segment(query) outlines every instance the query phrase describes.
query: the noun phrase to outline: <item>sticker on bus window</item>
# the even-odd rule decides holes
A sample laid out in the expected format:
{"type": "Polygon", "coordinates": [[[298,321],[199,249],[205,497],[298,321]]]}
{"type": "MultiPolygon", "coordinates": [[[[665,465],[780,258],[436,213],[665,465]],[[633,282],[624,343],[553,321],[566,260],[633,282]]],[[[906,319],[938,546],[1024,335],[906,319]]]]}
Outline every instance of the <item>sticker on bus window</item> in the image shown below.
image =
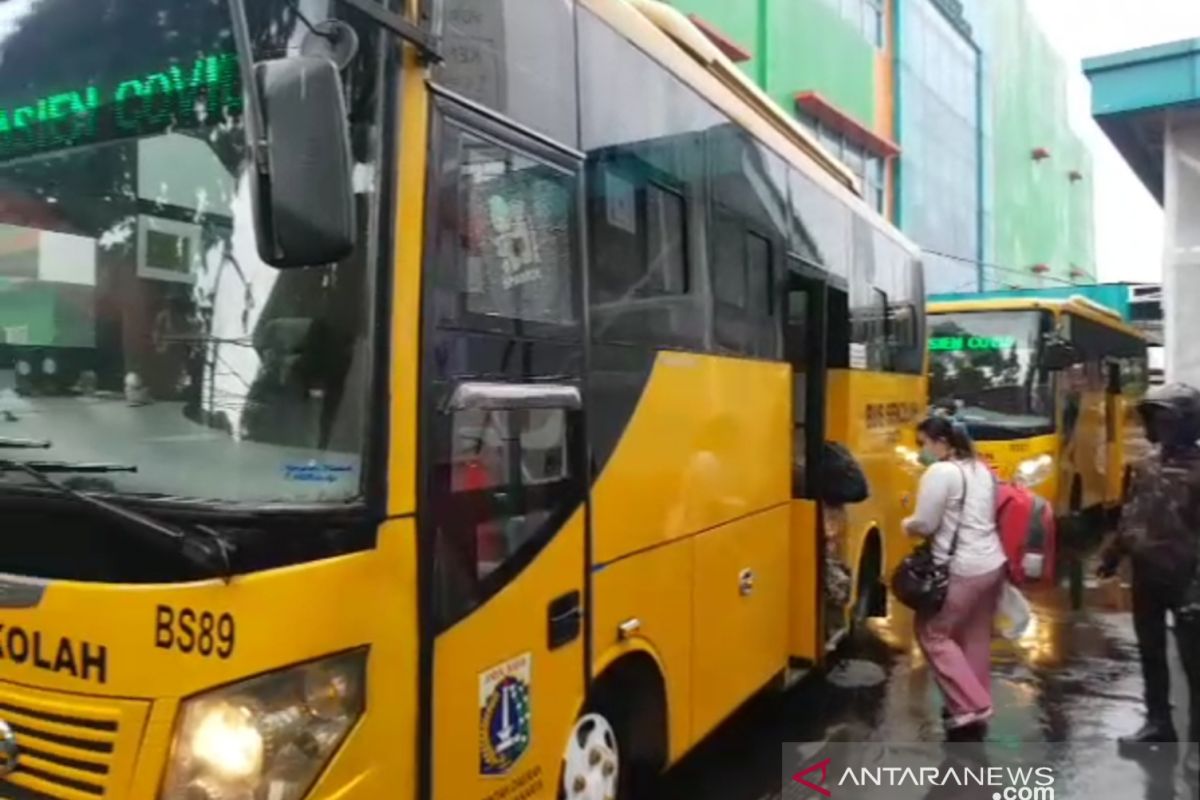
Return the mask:
{"type": "Polygon", "coordinates": [[[311,461],[306,463],[286,464],[282,467],[285,479],[293,481],[316,483],[334,483],[353,474],[354,469],[352,465],[322,463],[311,461]]]}
{"type": "Polygon", "coordinates": [[[869,366],[869,358],[867,345],[862,343],[851,343],[849,346],[849,368],[859,370],[866,370],[869,366]]]}
{"type": "Polygon", "coordinates": [[[484,775],[502,775],[508,772],[528,748],[531,736],[531,678],[532,654],[526,653],[479,673],[480,728],[480,772],[484,775]]]}

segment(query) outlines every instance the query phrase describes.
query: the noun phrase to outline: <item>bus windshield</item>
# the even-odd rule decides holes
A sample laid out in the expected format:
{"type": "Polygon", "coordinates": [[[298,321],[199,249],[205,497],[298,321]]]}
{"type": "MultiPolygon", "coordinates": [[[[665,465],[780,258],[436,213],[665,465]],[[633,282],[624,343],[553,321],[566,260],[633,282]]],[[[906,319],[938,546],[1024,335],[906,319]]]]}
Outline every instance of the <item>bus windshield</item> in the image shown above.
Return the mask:
{"type": "MultiPolygon", "coordinates": [[[[235,53],[226,0],[10,0],[0,6],[0,437],[0,461],[108,462],[137,470],[69,479],[79,488],[109,493],[251,505],[345,502],[360,494],[371,323],[365,246],[343,263],[280,271],[263,264],[256,251],[242,122],[241,66],[235,53]],[[11,441],[49,443],[46,450],[17,449],[11,441]]],[[[366,226],[374,206],[377,144],[377,32],[365,27],[359,31],[358,55],[344,72],[352,129],[360,227],[366,226]]],[[[295,55],[312,24],[340,11],[329,0],[257,0],[246,4],[256,59],[295,55]]],[[[29,482],[29,476],[11,468],[0,473],[0,490],[29,482]]]]}
{"type": "Polygon", "coordinates": [[[980,439],[1013,438],[1053,431],[1053,405],[1049,378],[1037,365],[1043,311],[997,311],[930,315],[930,396],[935,404],[956,404],[973,435],[980,439]]]}

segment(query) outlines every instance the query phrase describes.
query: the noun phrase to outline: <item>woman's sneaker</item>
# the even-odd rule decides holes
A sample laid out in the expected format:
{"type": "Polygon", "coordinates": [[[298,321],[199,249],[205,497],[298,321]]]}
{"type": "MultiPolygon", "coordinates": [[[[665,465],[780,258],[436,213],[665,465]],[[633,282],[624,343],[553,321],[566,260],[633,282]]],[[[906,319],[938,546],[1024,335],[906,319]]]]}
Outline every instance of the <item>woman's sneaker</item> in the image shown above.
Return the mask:
{"type": "Polygon", "coordinates": [[[990,720],[993,715],[993,708],[989,708],[975,712],[969,712],[949,717],[947,721],[947,726],[949,730],[982,724],[986,724],[990,720]]]}

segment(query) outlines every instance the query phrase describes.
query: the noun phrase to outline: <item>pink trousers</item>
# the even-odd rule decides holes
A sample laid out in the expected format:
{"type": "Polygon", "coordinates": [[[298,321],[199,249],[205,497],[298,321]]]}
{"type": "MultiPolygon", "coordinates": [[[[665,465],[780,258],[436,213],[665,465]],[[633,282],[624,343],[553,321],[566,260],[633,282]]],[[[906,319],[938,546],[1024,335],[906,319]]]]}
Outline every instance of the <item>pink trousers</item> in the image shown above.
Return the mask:
{"type": "Polygon", "coordinates": [[[916,624],[917,638],[945,699],[946,707],[952,721],[990,711],[992,707],[990,669],[991,644],[993,621],[1006,576],[1006,569],[1002,567],[994,571],[976,576],[966,577],[951,575],[946,600],[940,611],[929,617],[918,617],[916,624]]]}

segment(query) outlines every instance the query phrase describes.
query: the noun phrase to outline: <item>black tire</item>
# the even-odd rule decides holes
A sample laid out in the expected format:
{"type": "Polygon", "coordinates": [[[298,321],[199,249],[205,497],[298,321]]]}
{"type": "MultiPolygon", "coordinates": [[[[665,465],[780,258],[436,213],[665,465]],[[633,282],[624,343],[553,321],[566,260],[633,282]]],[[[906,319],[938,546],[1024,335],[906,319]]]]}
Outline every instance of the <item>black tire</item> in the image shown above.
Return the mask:
{"type": "Polygon", "coordinates": [[[606,672],[597,682],[584,714],[596,714],[606,720],[616,738],[619,767],[616,800],[658,800],[659,773],[665,767],[668,754],[665,689],[660,676],[649,658],[627,657],[606,672]]]}
{"type": "Polygon", "coordinates": [[[886,616],[887,600],[887,589],[882,572],[882,553],[878,536],[872,532],[868,539],[868,544],[860,557],[857,573],[855,604],[852,613],[852,623],[855,628],[861,627],[868,618],[886,616]]]}

